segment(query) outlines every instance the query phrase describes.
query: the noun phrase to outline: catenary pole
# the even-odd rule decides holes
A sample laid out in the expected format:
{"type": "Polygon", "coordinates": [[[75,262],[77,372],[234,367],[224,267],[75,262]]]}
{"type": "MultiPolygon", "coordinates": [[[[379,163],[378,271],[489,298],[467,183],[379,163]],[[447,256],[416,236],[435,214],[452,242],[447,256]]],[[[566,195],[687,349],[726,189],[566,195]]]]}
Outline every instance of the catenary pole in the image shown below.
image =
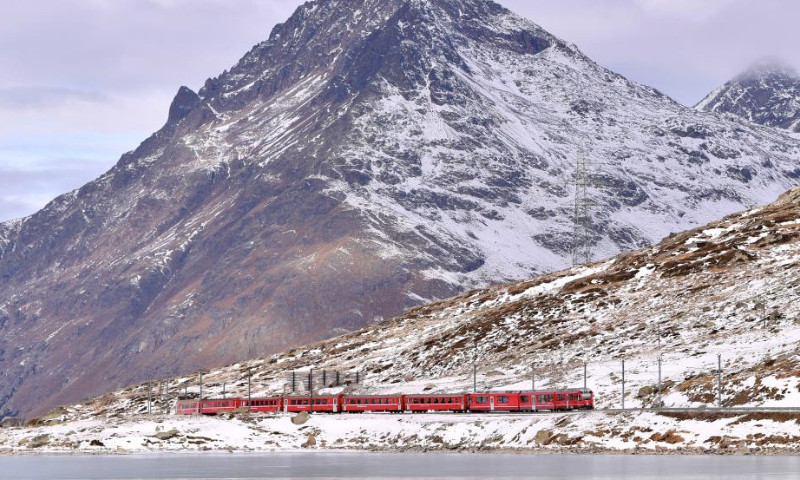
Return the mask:
{"type": "Polygon", "coordinates": [[[623,411],[625,408],[625,361],[626,360],[622,359],[622,396],[621,405],[623,411]]]}
{"type": "Polygon", "coordinates": [[[657,408],[663,408],[662,393],[662,357],[663,356],[659,355],[658,360],[658,397],[658,403],[657,408]]]}
{"type": "Polygon", "coordinates": [[[198,412],[196,413],[200,414],[201,412],[201,405],[203,398],[203,376],[202,372],[200,373],[199,374],[199,395],[198,408],[197,406],[198,412]]]}
{"type": "Polygon", "coordinates": [[[583,387],[585,391],[587,388],[587,363],[585,360],[583,363],[583,380],[584,378],[583,387]]]}
{"type": "Polygon", "coordinates": [[[718,371],[717,369],[718,377],[718,399],[717,403],[718,408],[722,408],[722,373],[721,358],[721,354],[718,354],[718,371]]]}

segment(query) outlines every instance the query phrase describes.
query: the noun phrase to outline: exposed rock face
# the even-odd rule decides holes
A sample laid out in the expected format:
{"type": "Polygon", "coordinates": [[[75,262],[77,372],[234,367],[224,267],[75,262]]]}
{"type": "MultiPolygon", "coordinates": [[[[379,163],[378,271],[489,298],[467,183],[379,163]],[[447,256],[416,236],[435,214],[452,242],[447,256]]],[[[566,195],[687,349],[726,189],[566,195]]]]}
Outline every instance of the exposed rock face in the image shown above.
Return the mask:
{"type": "Polygon", "coordinates": [[[759,124],[786,129],[795,132],[800,132],[800,75],[792,68],[773,61],[757,64],[712,92],[697,105],[697,109],[713,112],[733,114],[759,124]]]}
{"type": "Polygon", "coordinates": [[[798,141],[783,133],[685,108],[653,89],[638,85],[595,64],[577,49],[496,4],[482,0],[333,0],[306,3],[231,69],[210,81],[196,94],[182,87],[172,104],[167,124],[100,178],[57,199],[33,216],[0,225],[0,414],[40,414],[52,406],[135,381],[232,362],[351,330],[423,302],[487,283],[521,278],[565,266],[571,245],[572,173],[579,150],[599,165],[592,238],[599,256],[649,244],[670,233],[748,206],[772,200],[800,176],[798,141]]]}

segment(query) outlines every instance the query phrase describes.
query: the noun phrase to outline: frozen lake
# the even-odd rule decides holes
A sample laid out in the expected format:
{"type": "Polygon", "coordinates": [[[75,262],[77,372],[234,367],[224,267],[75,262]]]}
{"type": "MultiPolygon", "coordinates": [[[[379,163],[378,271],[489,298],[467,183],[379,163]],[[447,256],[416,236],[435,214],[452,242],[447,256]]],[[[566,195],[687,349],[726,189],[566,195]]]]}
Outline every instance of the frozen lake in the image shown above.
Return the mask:
{"type": "Polygon", "coordinates": [[[446,454],[299,453],[280,454],[211,454],[144,456],[0,456],[0,480],[161,479],[354,479],[515,479],[652,479],[659,478],[682,479],[800,479],[800,457],[782,456],[759,457],[753,456],[554,455],[446,454]]]}

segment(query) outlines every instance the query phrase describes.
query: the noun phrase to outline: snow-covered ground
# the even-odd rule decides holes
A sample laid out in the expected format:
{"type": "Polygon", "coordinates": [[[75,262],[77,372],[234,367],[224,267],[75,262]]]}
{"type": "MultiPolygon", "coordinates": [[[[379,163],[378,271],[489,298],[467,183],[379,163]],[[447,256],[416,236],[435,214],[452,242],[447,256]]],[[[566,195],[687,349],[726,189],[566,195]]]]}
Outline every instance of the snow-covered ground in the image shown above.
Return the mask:
{"type": "Polygon", "coordinates": [[[305,424],[297,425],[291,421],[291,414],[270,414],[230,416],[198,416],[180,417],[172,415],[138,416],[113,419],[88,419],[41,427],[0,429],[0,453],[135,453],[213,451],[294,451],[306,449],[348,449],[378,451],[491,451],[508,450],[539,453],[548,451],[591,452],[633,451],[667,453],[745,453],[798,452],[800,414],[759,414],[729,416],[709,413],[682,420],[681,414],[583,412],[552,414],[502,414],[484,415],[462,414],[368,414],[350,415],[314,414],[305,424]]]}

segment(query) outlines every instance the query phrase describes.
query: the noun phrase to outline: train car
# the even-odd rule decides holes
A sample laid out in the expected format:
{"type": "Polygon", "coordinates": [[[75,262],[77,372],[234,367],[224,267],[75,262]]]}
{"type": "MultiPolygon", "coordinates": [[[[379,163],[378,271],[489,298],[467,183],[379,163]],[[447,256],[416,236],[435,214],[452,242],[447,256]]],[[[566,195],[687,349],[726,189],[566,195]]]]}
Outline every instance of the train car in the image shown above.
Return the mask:
{"type": "Polygon", "coordinates": [[[185,400],[181,400],[176,402],[176,415],[190,415],[199,413],[198,405],[198,401],[185,400]]]}
{"type": "Polygon", "coordinates": [[[203,414],[211,415],[229,412],[232,412],[239,409],[241,401],[237,398],[233,398],[231,399],[205,399],[200,401],[200,413],[203,414]]]}
{"type": "Polygon", "coordinates": [[[442,411],[465,412],[468,408],[467,394],[419,394],[415,395],[405,395],[405,411],[420,413],[431,411],[442,411]]]}
{"type": "Polygon", "coordinates": [[[289,396],[283,397],[283,407],[286,412],[300,412],[304,411],[337,413],[341,411],[342,395],[314,395],[313,397],[309,396],[289,396]]]}
{"type": "Polygon", "coordinates": [[[342,397],[342,412],[352,413],[369,411],[370,412],[402,412],[404,408],[404,395],[347,395],[342,397]]]}
{"type": "Polygon", "coordinates": [[[489,392],[485,393],[478,393],[468,394],[468,408],[470,412],[520,411],[524,410],[522,402],[527,402],[528,410],[530,410],[531,398],[530,394],[518,392],[489,392]]]}
{"type": "Polygon", "coordinates": [[[575,392],[576,396],[573,404],[573,408],[578,409],[594,409],[594,397],[593,392],[589,389],[579,389],[575,392]]]}
{"type": "Polygon", "coordinates": [[[267,398],[261,398],[241,399],[241,409],[252,412],[278,412],[283,411],[283,397],[271,397],[267,398]]]}
{"type": "Polygon", "coordinates": [[[539,391],[533,392],[534,404],[531,410],[535,412],[543,410],[552,411],[565,411],[583,409],[593,409],[593,393],[587,389],[568,389],[570,390],[547,391],[539,391]]]}

